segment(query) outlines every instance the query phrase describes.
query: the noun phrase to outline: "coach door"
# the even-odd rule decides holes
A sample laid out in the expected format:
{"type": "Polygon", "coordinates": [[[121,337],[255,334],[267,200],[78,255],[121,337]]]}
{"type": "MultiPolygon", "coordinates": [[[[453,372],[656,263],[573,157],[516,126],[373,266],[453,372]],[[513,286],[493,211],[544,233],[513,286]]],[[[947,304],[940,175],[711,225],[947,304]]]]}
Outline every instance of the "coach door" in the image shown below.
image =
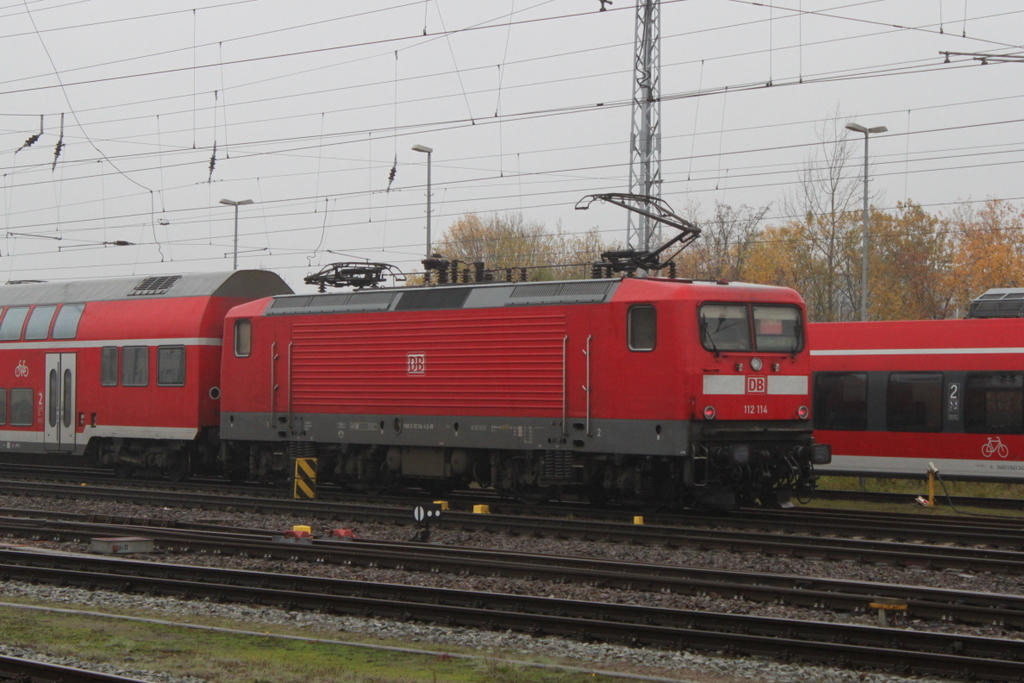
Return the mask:
{"type": "Polygon", "coordinates": [[[74,451],[76,438],[75,411],[76,367],[76,355],[72,353],[46,354],[45,423],[44,438],[46,451],[69,452],[74,451]]]}

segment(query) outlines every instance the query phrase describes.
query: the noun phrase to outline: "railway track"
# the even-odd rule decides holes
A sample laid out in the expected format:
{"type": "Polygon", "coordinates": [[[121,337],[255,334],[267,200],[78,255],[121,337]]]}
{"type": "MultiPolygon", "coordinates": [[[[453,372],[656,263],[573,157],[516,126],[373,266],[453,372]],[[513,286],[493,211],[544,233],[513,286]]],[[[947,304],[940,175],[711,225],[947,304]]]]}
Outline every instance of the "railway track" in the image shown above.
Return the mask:
{"type": "MultiPolygon", "coordinates": [[[[839,560],[967,571],[1024,574],[1024,555],[1016,551],[1024,541],[1024,531],[998,526],[991,528],[987,518],[978,526],[957,525],[929,522],[930,527],[923,530],[917,526],[900,527],[899,522],[875,515],[872,522],[858,521],[848,533],[870,535],[874,524],[875,536],[885,536],[885,540],[824,536],[833,529],[824,521],[799,520],[805,528],[814,528],[814,535],[790,533],[787,521],[803,517],[803,513],[782,515],[782,520],[759,514],[750,519],[738,518],[740,529],[704,529],[710,521],[703,519],[698,526],[675,526],[641,525],[604,521],[447,512],[442,521],[446,528],[463,530],[600,541],[711,549],[825,560],[839,560]],[[947,545],[958,540],[965,545],[947,545]]],[[[41,484],[34,484],[29,492],[34,495],[87,498],[148,505],[192,507],[209,510],[242,510],[296,516],[301,519],[352,519],[383,524],[412,525],[411,509],[321,501],[308,502],[199,493],[41,484]]],[[[26,495],[25,482],[0,481],[0,494],[26,495]]]]}
{"type": "Polygon", "coordinates": [[[164,520],[121,518],[98,522],[86,515],[0,510],[0,534],[86,543],[92,537],[131,534],[153,539],[160,551],[195,552],[438,573],[467,574],[578,583],[597,587],[691,595],[706,594],[838,611],[865,612],[882,597],[906,604],[906,614],[914,619],[992,625],[1024,629],[1024,596],[1010,595],[766,573],[740,572],[560,556],[424,544],[361,540],[347,541],[309,539],[308,543],[285,543],[280,533],[258,529],[245,529],[204,524],[175,523],[164,520]]]}
{"type": "Polygon", "coordinates": [[[9,681],[13,683],[147,683],[138,679],[42,662],[16,657],[0,656],[0,681],[9,681]]]}
{"type": "MultiPolygon", "coordinates": [[[[826,500],[839,500],[891,504],[903,504],[914,505],[917,494],[905,493],[878,492],[817,489],[811,497],[826,500]]],[[[957,507],[1002,510],[1024,510],[1024,500],[1017,498],[1000,498],[957,496],[948,496],[944,493],[937,492],[936,501],[941,505],[952,505],[957,507]]]]}
{"type": "Polygon", "coordinates": [[[690,649],[835,664],[855,667],[1004,681],[1024,679],[1024,641],[931,633],[889,628],[734,615],[619,604],[409,586],[147,562],[73,554],[0,549],[0,578],[182,597],[273,605],[295,610],[317,610],[340,614],[380,617],[489,629],[676,649],[690,649]]]}

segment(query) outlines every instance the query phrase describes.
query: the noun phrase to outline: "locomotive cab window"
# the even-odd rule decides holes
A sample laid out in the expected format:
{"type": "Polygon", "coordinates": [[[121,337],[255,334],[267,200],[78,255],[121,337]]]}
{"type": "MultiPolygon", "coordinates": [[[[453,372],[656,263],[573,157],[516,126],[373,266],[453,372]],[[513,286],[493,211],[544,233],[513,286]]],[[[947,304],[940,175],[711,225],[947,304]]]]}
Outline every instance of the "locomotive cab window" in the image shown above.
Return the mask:
{"type": "Polygon", "coordinates": [[[118,382],[118,347],[101,347],[101,386],[117,386],[118,382]]]}
{"type": "Polygon", "coordinates": [[[250,320],[236,320],[234,327],[234,349],[236,357],[248,357],[251,353],[252,342],[251,335],[251,324],[250,320]]]}
{"type": "Polygon", "coordinates": [[[753,310],[753,316],[756,350],[762,352],[772,352],[795,353],[803,349],[803,336],[800,312],[798,308],[787,306],[776,306],[754,305],[753,310]]]}
{"type": "Polygon", "coordinates": [[[180,346],[172,347],[159,347],[157,359],[157,385],[162,386],[183,386],[185,382],[185,347],[180,346]]]}
{"type": "Polygon", "coordinates": [[[816,429],[825,430],[862,431],[867,429],[867,373],[817,373],[814,379],[814,421],[816,429]]]}
{"type": "Polygon", "coordinates": [[[700,326],[702,343],[706,349],[716,352],[727,351],[752,351],[748,307],[744,304],[705,304],[700,307],[700,326]]]}
{"type": "Polygon", "coordinates": [[[149,374],[149,347],[124,347],[122,354],[122,386],[147,386],[149,374]]]}
{"type": "Polygon", "coordinates": [[[978,433],[1004,433],[1017,434],[1024,433],[1024,373],[969,373],[966,378],[964,398],[964,427],[967,432],[978,433]]]}
{"type": "Polygon", "coordinates": [[[52,335],[53,339],[74,339],[77,334],[77,328],[81,317],[85,307],[85,303],[76,303],[72,304],[64,304],[58,313],[53,328],[52,335]]]}
{"type": "Polygon", "coordinates": [[[890,375],[887,390],[887,430],[892,431],[921,432],[937,432],[942,430],[943,378],[942,373],[925,373],[894,373],[890,375]]]}
{"type": "Polygon", "coordinates": [[[6,341],[17,340],[21,339],[21,334],[24,323],[29,311],[29,307],[11,307],[7,311],[0,325],[0,340],[6,341]]]}
{"type": "Polygon", "coordinates": [[[56,309],[56,305],[47,305],[43,306],[36,306],[32,311],[25,329],[25,340],[39,340],[46,339],[49,334],[49,329],[56,309]]]}
{"type": "Polygon", "coordinates": [[[656,310],[653,305],[644,304],[631,306],[628,311],[628,348],[633,351],[650,351],[655,348],[657,337],[657,323],[656,310]]]}

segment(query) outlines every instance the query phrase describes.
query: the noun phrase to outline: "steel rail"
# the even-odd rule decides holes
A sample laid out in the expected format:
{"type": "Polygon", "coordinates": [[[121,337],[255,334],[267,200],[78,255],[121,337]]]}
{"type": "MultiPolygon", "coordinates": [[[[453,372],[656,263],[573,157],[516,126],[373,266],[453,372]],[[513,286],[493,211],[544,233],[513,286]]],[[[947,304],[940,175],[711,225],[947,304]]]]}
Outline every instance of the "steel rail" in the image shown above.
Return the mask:
{"type": "Polygon", "coordinates": [[[951,675],[990,680],[1021,680],[1024,676],[1024,641],[910,631],[902,629],[723,614],[549,598],[420,587],[180,565],[165,565],[120,559],[0,550],[0,578],[179,596],[190,599],[204,598],[261,603],[284,607],[492,629],[510,629],[527,633],[678,649],[684,648],[824,662],[846,666],[893,668],[914,673],[951,675]]]}
{"type": "Polygon", "coordinates": [[[139,679],[43,662],[26,658],[5,656],[0,656],[0,680],[18,683],[147,683],[139,679]]]}
{"type": "MultiPolygon", "coordinates": [[[[724,550],[815,559],[842,560],[965,571],[984,571],[1024,575],[1024,555],[1018,552],[982,547],[963,547],[870,540],[859,538],[840,538],[728,530],[686,528],[571,519],[558,519],[448,512],[443,519],[446,528],[522,535],[527,534],[587,540],[724,550]]],[[[39,484],[32,492],[65,497],[87,497],[144,505],[187,505],[211,510],[224,509],[296,515],[320,519],[358,519],[364,522],[407,525],[412,523],[409,509],[317,501],[296,501],[215,494],[39,484]]],[[[0,481],[0,493],[24,495],[24,482],[0,481]]],[[[973,537],[974,543],[985,543],[981,533],[973,537]]]]}
{"type": "MultiPolygon", "coordinates": [[[[560,556],[413,543],[373,541],[310,540],[308,544],[280,542],[281,534],[270,531],[130,518],[97,523],[66,518],[68,513],[39,513],[39,517],[0,517],[0,532],[77,541],[100,535],[133,533],[148,536],[163,550],[224,554],[437,573],[456,573],[571,582],[609,588],[690,595],[712,594],[764,602],[778,602],[810,608],[863,612],[880,599],[903,603],[912,618],[1024,628],[1024,596],[779,574],[742,572],[560,556]]],[[[14,511],[0,510],[1,515],[14,511]]]]}

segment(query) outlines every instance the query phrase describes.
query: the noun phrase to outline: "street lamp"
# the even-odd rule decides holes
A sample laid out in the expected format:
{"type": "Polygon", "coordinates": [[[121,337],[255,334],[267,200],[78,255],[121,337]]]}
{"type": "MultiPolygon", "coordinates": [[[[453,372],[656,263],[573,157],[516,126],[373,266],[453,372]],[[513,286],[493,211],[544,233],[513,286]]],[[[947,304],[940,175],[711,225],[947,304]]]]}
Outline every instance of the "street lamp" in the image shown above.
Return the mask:
{"type": "Polygon", "coordinates": [[[237,270],[238,242],[238,207],[241,205],[248,205],[253,203],[253,200],[249,199],[234,201],[227,199],[221,199],[219,203],[235,207],[234,208],[234,227],[233,270],[237,270]]]}
{"type": "Polygon", "coordinates": [[[862,286],[861,307],[861,321],[867,321],[868,281],[868,226],[869,220],[868,187],[868,135],[887,132],[887,127],[879,126],[870,128],[854,123],[847,123],[846,128],[852,131],[863,133],[865,141],[864,160],[862,238],[862,265],[861,282],[862,286]]]}
{"type": "Polygon", "coordinates": [[[425,258],[429,258],[432,256],[431,251],[431,162],[432,148],[418,144],[411,147],[411,150],[427,154],[427,187],[426,232],[426,247],[425,258]]]}

